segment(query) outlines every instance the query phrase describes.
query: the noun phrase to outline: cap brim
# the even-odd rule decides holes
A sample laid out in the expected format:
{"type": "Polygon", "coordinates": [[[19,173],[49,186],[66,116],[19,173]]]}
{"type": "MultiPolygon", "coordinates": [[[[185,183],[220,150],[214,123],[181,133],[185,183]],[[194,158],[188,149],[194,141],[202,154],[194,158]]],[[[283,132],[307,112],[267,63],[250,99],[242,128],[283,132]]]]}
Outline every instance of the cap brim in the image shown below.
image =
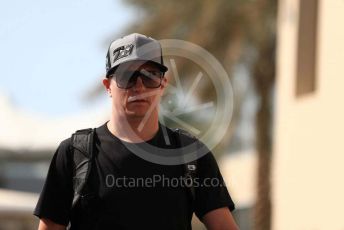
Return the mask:
{"type": "Polygon", "coordinates": [[[161,71],[165,73],[166,71],[167,73],[168,69],[166,66],[151,60],[140,60],[136,59],[134,60],[128,60],[121,63],[113,67],[107,71],[106,76],[107,77],[115,72],[118,67],[119,66],[125,63],[133,62],[138,61],[143,61],[145,63],[150,63],[158,67],[161,71]]]}

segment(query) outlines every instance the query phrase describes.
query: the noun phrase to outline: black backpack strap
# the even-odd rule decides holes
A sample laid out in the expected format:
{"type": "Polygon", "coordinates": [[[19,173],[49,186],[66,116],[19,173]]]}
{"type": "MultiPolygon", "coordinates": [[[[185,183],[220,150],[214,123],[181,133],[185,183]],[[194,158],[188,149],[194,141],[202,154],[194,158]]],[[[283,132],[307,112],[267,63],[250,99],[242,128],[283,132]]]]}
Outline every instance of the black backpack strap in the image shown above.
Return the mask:
{"type": "MultiPolygon", "coordinates": [[[[196,196],[194,184],[195,179],[197,175],[197,159],[195,160],[187,163],[185,159],[185,164],[183,164],[184,170],[184,177],[187,182],[186,184],[188,188],[192,202],[194,203],[196,198],[196,196]]],[[[174,129],[174,131],[176,138],[177,145],[181,148],[185,146],[191,145],[190,140],[187,140],[188,137],[197,141],[196,137],[192,136],[190,133],[184,130],[180,129],[174,129]]],[[[193,145],[191,146],[195,146],[194,152],[196,153],[197,149],[197,145],[193,145]]],[[[184,153],[183,156],[184,158],[184,153]]]]}
{"type": "Polygon", "coordinates": [[[95,130],[90,128],[91,129],[84,129],[76,131],[72,136],[73,160],[73,185],[74,195],[72,205],[72,209],[77,203],[81,197],[91,170],[93,158],[93,144],[94,140],[95,130]]]}

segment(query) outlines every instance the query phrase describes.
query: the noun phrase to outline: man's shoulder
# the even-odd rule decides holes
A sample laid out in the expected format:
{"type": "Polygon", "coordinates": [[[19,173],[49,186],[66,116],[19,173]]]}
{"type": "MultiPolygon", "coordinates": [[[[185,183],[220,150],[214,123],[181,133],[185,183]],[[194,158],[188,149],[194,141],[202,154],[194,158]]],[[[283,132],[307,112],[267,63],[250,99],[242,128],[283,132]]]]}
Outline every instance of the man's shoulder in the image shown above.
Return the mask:
{"type": "Polygon", "coordinates": [[[66,138],[60,142],[60,146],[65,147],[71,147],[73,143],[73,137],[74,135],[83,133],[84,134],[90,133],[92,131],[96,132],[96,129],[100,129],[102,126],[95,128],[86,128],[76,129],[73,133],[72,132],[68,138],[66,138]]]}
{"type": "MultiPolygon", "coordinates": [[[[68,150],[70,151],[73,147],[73,141],[74,143],[73,137],[74,135],[83,133],[84,134],[91,133],[89,132],[94,131],[95,133],[96,128],[84,128],[82,129],[78,129],[71,133],[69,137],[62,140],[59,145],[59,148],[64,150],[68,150]]],[[[79,140],[80,142],[80,139],[79,140]]],[[[86,142],[86,139],[85,140],[86,142]]]]}
{"type": "MultiPolygon", "coordinates": [[[[74,132],[70,134],[70,136],[64,139],[59,143],[56,151],[57,157],[57,158],[69,159],[70,161],[70,158],[73,154],[75,148],[72,146],[75,146],[73,142],[73,135],[77,133],[77,131],[83,130],[81,129],[77,129],[79,130],[75,130],[74,132]]],[[[81,139],[77,140],[80,141],[80,140],[81,139]]],[[[86,142],[86,139],[85,140],[86,142]]]]}
{"type": "Polygon", "coordinates": [[[86,128],[82,129],[78,129],[74,131],[74,132],[70,134],[70,136],[64,139],[60,142],[59,147],[61,149],[70,150],[72,148],[73,144],[73,135],[81,131],[86,130],[84,131],[88,130],[92,130],[92,128],[86,128]]]}
{"type": "Polygon", "coordinates": [[[69,137],[65,139],[60,142],[60,146],[63,147],[69,147],[71,144],[72,140],[71,139],[73,138],[69,137]]]}
{"type": "Polygon", "coordinates": [[[72,138],[70,137],[67,138],[61,141],[59,145],[58,146],[58,150],[61,151],[69,151],[71,146],[72,140],[72,138]]]}

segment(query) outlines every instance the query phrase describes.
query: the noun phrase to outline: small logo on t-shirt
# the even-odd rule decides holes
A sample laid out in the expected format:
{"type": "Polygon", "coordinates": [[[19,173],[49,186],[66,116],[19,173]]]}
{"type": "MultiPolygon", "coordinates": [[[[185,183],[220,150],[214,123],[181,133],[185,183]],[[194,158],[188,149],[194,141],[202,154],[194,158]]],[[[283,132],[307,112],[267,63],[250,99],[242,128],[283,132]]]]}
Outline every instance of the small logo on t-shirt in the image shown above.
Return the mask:
{"type": "Polygon", "coordinates": [[[188,169],[193,171],[196,170],[196,165],[192,165],[190,164],[186,166],[188,167],[188,169]]]}

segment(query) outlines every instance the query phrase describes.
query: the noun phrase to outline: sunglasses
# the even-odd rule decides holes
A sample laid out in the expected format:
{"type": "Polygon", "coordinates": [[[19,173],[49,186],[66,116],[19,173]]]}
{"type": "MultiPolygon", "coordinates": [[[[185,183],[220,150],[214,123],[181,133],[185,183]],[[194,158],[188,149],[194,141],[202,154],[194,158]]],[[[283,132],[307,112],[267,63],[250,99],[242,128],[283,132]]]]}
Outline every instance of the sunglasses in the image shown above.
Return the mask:
{"type": "Polygon", "coordinates": [[[131,88],[136,85],[136,84],[138,77],[140,77],[142,81],[144,86],[147,88],[156,88],[160,87],[163,76],[163,72],[155,70],[139,69],[141,70],[131,71],[127,70],[114,73],[114,74],[110,75],[110,77],[114,77],[115,80],[118,87],[123,89],[127,89],[131,88]]]}

